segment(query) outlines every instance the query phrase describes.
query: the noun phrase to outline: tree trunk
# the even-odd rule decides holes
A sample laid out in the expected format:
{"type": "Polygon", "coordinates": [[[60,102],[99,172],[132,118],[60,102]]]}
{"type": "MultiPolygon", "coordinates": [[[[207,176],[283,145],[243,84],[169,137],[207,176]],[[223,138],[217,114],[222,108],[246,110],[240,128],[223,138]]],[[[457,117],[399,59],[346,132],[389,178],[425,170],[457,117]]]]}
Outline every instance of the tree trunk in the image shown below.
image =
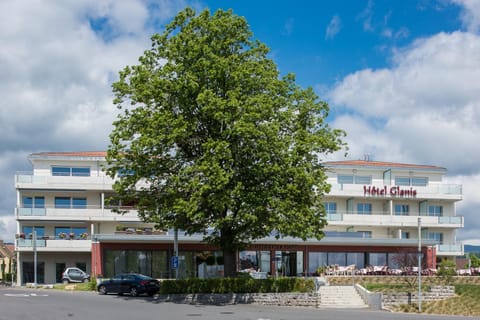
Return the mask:
{"type": "Polygon", "coordinates": [[[231,250],[225,249],[223,250],[224,264],[224,277],[236,277],[237,273],[236,262],[236,252],[231,250]]]}

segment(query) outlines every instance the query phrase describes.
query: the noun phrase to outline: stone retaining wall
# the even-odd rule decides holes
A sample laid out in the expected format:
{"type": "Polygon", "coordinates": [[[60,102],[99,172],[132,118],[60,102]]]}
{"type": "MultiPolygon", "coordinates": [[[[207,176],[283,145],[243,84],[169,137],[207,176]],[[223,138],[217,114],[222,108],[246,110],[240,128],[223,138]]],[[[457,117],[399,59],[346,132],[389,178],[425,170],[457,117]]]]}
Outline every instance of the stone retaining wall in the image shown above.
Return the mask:
{"type": "Polygon", "coordinates": [[[316,307],[319,305],[320,299],[319,295],[312,293],[279,293],[239,294],[231,293],[229,294],[179,294],[159,295],[159,300],[163,301],[179,303],[196,304],[212,304],[216,305],[239,304],[253,304],[287,306],[316,307]]]}
{"type": "MultiPolygon", "coordinates": [[[[418,291],[410,293],[403,292],[395,293],[382,293],[382,299],[383,307],[389,307],[393,305],[417,303],[418,299],[418,291]]],[[[422,302],[425,301],[430,301],[441,300],[455,296],[455,290],[454,286],[432,286],[429,292],[422,292],[421,298],[422,302]]]]}

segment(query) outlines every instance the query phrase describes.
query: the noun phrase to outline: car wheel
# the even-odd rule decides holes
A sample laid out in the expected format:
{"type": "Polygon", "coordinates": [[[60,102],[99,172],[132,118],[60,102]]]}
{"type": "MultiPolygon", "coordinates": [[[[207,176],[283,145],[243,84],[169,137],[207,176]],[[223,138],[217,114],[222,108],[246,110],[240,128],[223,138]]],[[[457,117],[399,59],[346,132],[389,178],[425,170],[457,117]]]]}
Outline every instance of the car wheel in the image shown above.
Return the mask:
{"type": "Polygon", "coordinates": [[[87,278],[83,280],[84,283],[88,283],[89,281],[89,279],[87,278]]]}
{"type": "Polygon", "coordinates": [[[148,296],[153,297],[155,294],[155,292],[148,292],[148,296]]]}
{"type": "Polygon", "coordinates": [[[132,287],[130,290],[130,294],[133,298],[134,297],[138,296],[138,291],[136,287],[132,287]]]}
{"type": "Polygon", "coordinates": [[[62,282],[64,284],[69,284],[69,280],[67,279],[63,279],[62,282]]]}
{"type": "Polygon", "coordinates": [[[102,285],[98,287],[98,290],[99,294],[105,295],[106,293],[107,295],[107,290],[105,286],[103,285],[102,285]]]}

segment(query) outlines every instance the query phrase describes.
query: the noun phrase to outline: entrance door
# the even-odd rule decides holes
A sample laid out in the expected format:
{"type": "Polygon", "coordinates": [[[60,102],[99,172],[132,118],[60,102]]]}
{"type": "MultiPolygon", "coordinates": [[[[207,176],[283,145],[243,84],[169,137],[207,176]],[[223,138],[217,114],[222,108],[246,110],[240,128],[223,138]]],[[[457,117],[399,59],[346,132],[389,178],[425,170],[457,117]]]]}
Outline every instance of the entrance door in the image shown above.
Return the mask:
{"type": "MultiPolygon", "coordinates": [[[[34,263],[32,262],[23,262],[22,265],[22,271],[23,269],[22,276],[22,283],[34,283],[35,281],[34,268],[34,263]]],[[[45,283],[44,272],[44,262],[38,262],[37,265],[37,283],[41,284],[45,283]]]]}
{"type": "Polygon", "coordinates": [[[277,268],[278,276],[296,276],[297,274],[297,252],[295,251],[291,252],[287,251],[283,251],[281,252],[277,251],[276,253],[277,261],[277,268]]]}
{"type": "Polygon", "coordinates": [[[64,263],[56,263],[56,283],[61,283],[62,281],[62,274],[63,272],[66,268],[66,264],[64,263]]]}

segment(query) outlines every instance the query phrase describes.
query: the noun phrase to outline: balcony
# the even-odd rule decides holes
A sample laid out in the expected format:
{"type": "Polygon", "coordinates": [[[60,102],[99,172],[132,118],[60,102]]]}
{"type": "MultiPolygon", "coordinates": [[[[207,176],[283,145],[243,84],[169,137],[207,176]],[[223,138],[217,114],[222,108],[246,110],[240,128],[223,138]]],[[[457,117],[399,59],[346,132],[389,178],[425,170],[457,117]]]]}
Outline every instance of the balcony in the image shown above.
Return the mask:
{"type": "MultiPolygon", "coordinates": [[[[375,213],[370,215],[346,213],[328,213],[327,218],[329,225],[340,225],[371,226],[400,227],[414,227],[418,226],[418,220],[419,216],[411,216],[391,215],[388,213],[383,212],[375,213]]],[[[422,227],[462,228],[464,224],[463,216],[443,216],[439,217],[435,216],[421,216],[422,227]]]]}
{"type": "Polygon", "coordinates": [[[123,214],[115,213],[113,209],[119,209],[113,207],[102,207],[98,205],[91,205],[84,208],[57,208],[53,207],[37,208],[26,208],[20,207],[16,209],[17,220],[58,220],[81,221],[139,221],[138,212],[132,207],[121,207],[120,209],[127,211],[123,214]]]}
{"type": "Polygon", "coordinates": [[[454,244],[438,244],[436,247],[437,255],[440,256],[460,256],[464,255],[464,248],[463,243],[456,243],[454,244]]]}
{"type": "Polygon", "coordinates": [[[439,199],[457,201],[462,200],[462,185],[454,184],[434,184],[427,186],[396,186],[370,185],[365,187],[375,187],[378,192],[365,193],[364,185],[356,184],[339,184],[333,183],[331,186],[331,191],[327,194],[330,196],[361,197],[384,199],[439,199]],[[404,191],[405,194],[401,192],[399,191],[404,191]],[[416,193],[413,195],[413,190],[416,193]]]}
{"type": "Polygon", "coordinates": [[[33,175],[33,173],[19,173],[15,175],[16,188],[21,189],[29,189],[33,188],[38,189],[51,189],[74,190],[82,189],[89,190],[112,190],[113,179],[107,176],[90,176],[86,177],[80,176],[59,176],[37,175],[33,175]]]}
{"type": "MultiPolygon", "coordinates": [[[[91,252],[91,240],[87,239],[69,240],[71,239],[37,239],[35,242],[37,252],[91,252]]],[[[22,252],[29,252],[33,251],[34,241],[33,239],[16,239],[16,250],[22,252]]]]}

